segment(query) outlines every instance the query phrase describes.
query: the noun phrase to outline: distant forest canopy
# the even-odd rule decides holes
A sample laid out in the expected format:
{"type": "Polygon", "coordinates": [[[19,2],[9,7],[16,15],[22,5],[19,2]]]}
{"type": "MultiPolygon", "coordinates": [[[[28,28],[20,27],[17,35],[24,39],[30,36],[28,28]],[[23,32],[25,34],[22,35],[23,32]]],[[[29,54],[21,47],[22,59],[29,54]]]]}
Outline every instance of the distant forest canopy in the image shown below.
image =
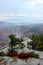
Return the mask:
{"type": "Polygon", "coordinates": [[[37,35],[32,34],[34,35],[30,36],[30,37],[32,40],[33,41],[29,44],[32,45],[32,49],[36,50],[43,51],[43,34],[37,35]]]}

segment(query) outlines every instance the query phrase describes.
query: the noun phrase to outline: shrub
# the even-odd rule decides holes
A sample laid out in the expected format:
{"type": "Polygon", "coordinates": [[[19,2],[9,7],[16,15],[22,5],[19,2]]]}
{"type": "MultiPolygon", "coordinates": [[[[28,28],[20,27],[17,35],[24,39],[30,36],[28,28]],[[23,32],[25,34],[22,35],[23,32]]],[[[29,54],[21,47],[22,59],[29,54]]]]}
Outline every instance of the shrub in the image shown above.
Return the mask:
{"type": "Polygon", "coordinates": [[[39,58],[39,55],[38,54],[34,54],[35,59],[36,58],[39,58]]]}
{"type": "Polygon", "coordinates": [[[1,51],[0,54],[0,56],[5,56],[6,55],[5,52],[1,51]]]}
{"type": "Polygon", "coordinates": [[[18,55],[11,52],[8,52],[7,55],[8,56],[13,57],[18,55]]]}
{"type": "Polygon", "coordinates": [[[34,58],[39,58],[39,54],[32,52],[30,53],[32,53],[34,58]]]}
{"type": "Polygon", "coordinates": [[[32,57],[34,56],[30,53],[22,53],[17,56],[22,59],[32,57]]]}
{"type": "Polygon", "coordinates": [[[40,50],[43,51],[43,44],[41,47],[40,45],[40,50]]]}
{"type": "Polygon", "coordinates": [[[14,50],[13,52],[14,54],[18,54],[17,51],[14,50]]]}

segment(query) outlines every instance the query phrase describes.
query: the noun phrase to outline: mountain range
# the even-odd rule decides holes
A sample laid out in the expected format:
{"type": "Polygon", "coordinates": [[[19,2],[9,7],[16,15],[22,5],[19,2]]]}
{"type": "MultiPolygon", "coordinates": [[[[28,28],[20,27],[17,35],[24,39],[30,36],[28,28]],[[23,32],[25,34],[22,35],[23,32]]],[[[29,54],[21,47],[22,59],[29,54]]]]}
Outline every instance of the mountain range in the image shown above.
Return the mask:
{"type": "Polygon", "coordinates": [[[18,37],[28,37],[29,35],[34,33],[35,34],[43,34],[43,23],[38,24],[40,23],[36,24],[26,25],[16,25],[13,23],[6,22],[0,21],[0,41],[8,41],[9,40],[8,35],[13,34],[14,34],[18,37]]]}

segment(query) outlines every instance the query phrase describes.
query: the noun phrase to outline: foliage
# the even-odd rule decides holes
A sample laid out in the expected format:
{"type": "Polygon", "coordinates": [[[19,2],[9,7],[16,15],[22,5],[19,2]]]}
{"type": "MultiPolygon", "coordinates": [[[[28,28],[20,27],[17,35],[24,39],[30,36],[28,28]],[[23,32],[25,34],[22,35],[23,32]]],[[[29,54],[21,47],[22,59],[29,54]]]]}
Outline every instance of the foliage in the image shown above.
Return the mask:
{"type": "Polygon", "coordinates": [[[12,57],[17,56],[16,52],[15,54],[11,52],[8,52],[7,55],[8,56],[12,57]]]}
{"type": "Polygon", "coordinates": [[[34,58],[39,58],[39,55],[35,53],[34,56],[34,58]]]}
{"type": "Polygon", "coordinates": [[[39,50],[43,51],[43,45],[42,45],[39,50]]]}
{"type": "Polygon", "coordinates": [[[39,58],[39,54],[32,52],[30,53],[32,53],[34,58],[39,58]]]}
{"type": "Polygon", "coordinates": [[[38,54],[33,52],[28,52],[30,53],[22,53],[17,56],[22,59],[29,58],[29,57],[32,58],[30,57],[39,58],[39,55],[38,54]]]}
{"type": "Polygon", "coordinates": [[[32,49],[43,51],[43,34],[39,35],[34,35],[34,39],[32,36],[33,40],[30,44],[32,45],[32,49]]]}
{"type": "Polygon", "coordinates": [[[23,44],[23,43],[19,45],[21,50],[22,49],[26,46],[23,44]]]}
{"type": "Polygon", "coordinates": [[[34,56],[30,53],[22,53],[18,55],[19,58],[23,59],[27,58],[32,57],[34,56]]]}
{"type": "Polygon", "coordinates": [[[10,34],[12,35],[9,35],[10,42],[9,43],[9,50],[10,52],[14,52],[15,50],[14,46],[15,48],[17,44],[18,45],[19,45],[20,48],[24,48],[24,44],[22,43],[23,39],[22,38],[20,39],[15,36],[16,35],[10,34]]]}
{"type": "Polygon", "coordinates": [[[0,56],[5,56],[6,55],[5,52],[1,51],[0,54],[0,56]]]}

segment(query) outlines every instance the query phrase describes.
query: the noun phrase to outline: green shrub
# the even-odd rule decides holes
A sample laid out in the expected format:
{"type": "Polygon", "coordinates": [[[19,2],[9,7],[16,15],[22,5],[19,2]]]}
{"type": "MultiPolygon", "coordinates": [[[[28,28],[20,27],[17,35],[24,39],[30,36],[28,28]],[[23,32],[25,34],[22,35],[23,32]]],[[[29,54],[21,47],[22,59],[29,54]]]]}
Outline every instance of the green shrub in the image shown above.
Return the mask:
{"type": "Polygon", "coordinates": [[[40,50],[40,47],[35,47],[35,50],[40,50]]]}
{"type": "Polygon", "coordinates": [[[17,51],[14,50],[14,54],[18,54],[17,51]]]}
{"type": "Polygon", "coordinates": [[[0,56],[5,56],[6,55],[5,52],[1,51],[0,54],[0,56]]]}
{"type": "Polygon", "coordinates": [[[39,58],[39,55],[35,53],[34,56],[35,58],[39,58]]]}
{"type": "Polygon", "coordinates": [[[43,44],[40,48],[41,51],[43,51],[43,44]]]}
{"type": "Polygon", "coordinates": [[[34,54],[34,50],[33,52],[30,53],[34,54]]]}
{"type": "Polygon", "coordinates": [[[31,53],[33,54],[34,58],[39,58],[39,54],[32,52],[31,53]]]}

